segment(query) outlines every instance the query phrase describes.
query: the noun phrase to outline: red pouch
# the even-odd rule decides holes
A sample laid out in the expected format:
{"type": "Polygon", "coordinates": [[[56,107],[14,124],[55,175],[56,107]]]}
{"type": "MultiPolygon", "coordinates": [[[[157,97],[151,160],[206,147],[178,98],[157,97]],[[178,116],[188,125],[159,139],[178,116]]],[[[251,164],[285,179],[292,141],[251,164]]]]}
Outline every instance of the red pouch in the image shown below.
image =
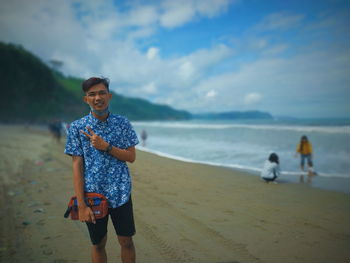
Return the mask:
{"type": "MultiPolygon", "coordinates": [[[[97,193],[85,193],[85,199],[84,197],[85,202],[92,210],[95,216],[95,219],[100,219],[108,215],[108,202],[105,196],[101,194],[97,193]]],[[[68,207],[64,215],[65,218],[68,218],[69,214],[70,214],[72,220],[79,220],[78,205],[76,196],[73,196],[70,200],[68,204],[68,207]]]]}

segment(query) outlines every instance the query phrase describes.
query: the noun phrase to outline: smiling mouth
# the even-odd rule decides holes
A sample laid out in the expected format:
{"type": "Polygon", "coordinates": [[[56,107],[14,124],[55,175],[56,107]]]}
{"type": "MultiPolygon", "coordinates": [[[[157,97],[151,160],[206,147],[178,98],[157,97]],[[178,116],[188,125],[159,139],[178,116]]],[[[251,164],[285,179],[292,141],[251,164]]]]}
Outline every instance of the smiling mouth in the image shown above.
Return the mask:
{"type": "Polygon", "coordinates": [[[102,102],[97,103],[93,104],[98,107],[100,107],[104,106],[104,103],[102,102]]]}

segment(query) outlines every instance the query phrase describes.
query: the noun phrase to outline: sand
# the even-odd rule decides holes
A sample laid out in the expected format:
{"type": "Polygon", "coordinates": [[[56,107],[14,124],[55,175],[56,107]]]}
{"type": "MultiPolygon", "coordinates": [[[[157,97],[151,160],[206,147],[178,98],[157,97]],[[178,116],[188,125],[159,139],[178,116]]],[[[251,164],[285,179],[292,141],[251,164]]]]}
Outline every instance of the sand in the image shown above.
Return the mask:
{"type": "MultiPolygon", "coordinates": [[[[177,161],[138,151],[136,163],[130,165],[133,181],[133,199],[137,233],[134,238],[137,254],[137,262],[152,263],[193,262],[197,263],[274,262],[350,262],[350,194],[328,191],[310,187],[306,184],[283,183],[275,185],[262,183],[258,177],[223,168],[177,161]]],[[[0,132],[0,262],[53,262],[57,263],[80,262],[90,262],[90,241],[84,224],[79,222],[63,218],[68,200],[74,193],[72,183],[71,158],[63,154],[64,140],[60,143],[55,142],[45,130],[40,131],[37,127],[31,127],[0,125],[0,132]]],[[[110,224],[107,249],[109,262],[120,262],[118,246],[114,231],[110,224]]]]}

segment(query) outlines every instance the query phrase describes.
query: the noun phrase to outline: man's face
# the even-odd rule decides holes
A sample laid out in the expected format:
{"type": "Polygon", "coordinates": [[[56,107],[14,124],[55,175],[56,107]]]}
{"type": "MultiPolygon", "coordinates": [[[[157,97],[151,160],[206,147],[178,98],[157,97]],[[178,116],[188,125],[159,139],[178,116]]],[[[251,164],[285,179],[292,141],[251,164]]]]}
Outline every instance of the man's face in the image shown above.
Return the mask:
{"type": "Polygon", "coordinates": [[[91,87],[84,97],[84,101],[92,108],[99,111],[104,110],[108,107],[112,94],[108,92],[107,88],[101,83],[91,87]]]}

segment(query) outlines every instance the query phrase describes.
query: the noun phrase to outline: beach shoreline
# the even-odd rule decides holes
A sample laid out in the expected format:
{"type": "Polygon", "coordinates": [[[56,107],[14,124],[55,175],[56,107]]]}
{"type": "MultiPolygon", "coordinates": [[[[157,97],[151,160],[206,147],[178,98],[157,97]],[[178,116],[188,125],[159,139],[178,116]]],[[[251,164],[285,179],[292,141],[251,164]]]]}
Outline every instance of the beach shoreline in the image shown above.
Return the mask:
{"type": "MultiPolygon", "coordinates": [[[[319,175],[315,175],[310,178],[310,182],[308,182],[308,178],[307,172],[302,172],[293,174],[285,173],[283,170],[281,176],[277,180],[277,182],[282,183],[305,184],[312,187],[325,190],[345,193],[350,195],[350,178],[340,177],[332,177],[319,175]],[[301,175],[302,177],[303,182],[301,182],[301,175]]],[[[248,176],[260,177],[260,171],[257,169],[254,170],[250,169],[232,167],[213,163],[207,163],[199,161],[195,161],[164,153],[143,147],[137,147],[138,150],[144,152],[156,155],[157,156],[170,159],[189,163],[207,165],[222,168],[224,168],[238,172],[242,172],[248,176]]]]}
{"type": "MultiPolygon", "coordinates": [[[[286,263],[303,262],[327,262],[346,263],[350,257],[350,194],[324,190],[310,187],[306,184],[282,183],[276,185],[263,183],[255,176],[250,176],[246,173],[221,167],[183,162],[140,151],[137,151],[137,158],[135,163],[129,165],[133,182],[133,202],[137,233],[134,238],[138,262],[153,263],[191,262],[195,263],[252,262],[286,263]]],[[[71,158],[63,154],[64,142],[56,143],[49,135],[47,131],[18,125],[0,125],[0,196],[1,213],[0,262],[90,262],[90,243],[86,227],[82,223],[62,218],[68,202],[73,193],[71,158]]],[[[110,223],[107,248],[108,258],[118,262],[120,254],[113,228],[110,223]]]]}

